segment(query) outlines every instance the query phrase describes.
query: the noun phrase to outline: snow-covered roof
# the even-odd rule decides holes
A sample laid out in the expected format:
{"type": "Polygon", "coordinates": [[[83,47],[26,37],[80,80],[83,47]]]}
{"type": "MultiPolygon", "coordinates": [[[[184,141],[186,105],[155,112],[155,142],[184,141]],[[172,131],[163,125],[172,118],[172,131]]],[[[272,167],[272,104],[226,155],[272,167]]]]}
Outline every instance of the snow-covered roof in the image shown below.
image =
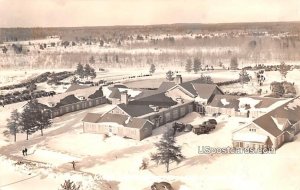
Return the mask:
{"type": "Polygon", "coordinates": [[[231,104],[224,98],[222,98],[221,101],[221,103],[225,106],[231,104]]]}
{"type": "Polygon", "coordinates": [[[73,91],[60,94],[57,94],[52,97],[53,96],[51,96],[40,98],[38,100],[39,103],[46,105],[50,102],[52,103],[56,103],[60,102],[60,100],[64,99],[64,98],[74,94],[78,97],[81,96],[86,98],[87,100],[89,96],[96,92],[99,88],[99,86],[94,86],[92,87],[87,88],[83,89],[80,89],[73,91]]]}
{"type": "Polygon", "coordinates": [[[271,117],[277,126],[281,131],[283,131],[287,128],[289,127],[290,123],[290,121],[286,118],[278,118],[271,116],[271,117]]]}
{"type": "Polygon", "coordinates": [[[297,122],[300,121],[300,106],[299,101],[300,103],[300,97],[291,100],[284,104],[254,120],[253,121],[256,125],[262,128],[271,134],[276,137],[280,135],[283,131],[280,128],[281,124],[284,119],[288,120],[292,125],[297,122]]]}

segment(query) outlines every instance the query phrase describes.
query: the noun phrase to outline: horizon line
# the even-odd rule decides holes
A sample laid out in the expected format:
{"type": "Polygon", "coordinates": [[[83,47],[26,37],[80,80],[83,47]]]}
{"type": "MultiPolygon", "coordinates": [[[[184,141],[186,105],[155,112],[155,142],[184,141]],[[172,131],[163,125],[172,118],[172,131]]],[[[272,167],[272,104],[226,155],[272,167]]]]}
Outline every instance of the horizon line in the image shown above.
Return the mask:
{"type": "Polygon", "coordinates": [[[191,22],[184,22],[172,23],[168,23],[148,24],[140,24],[128,25],[124,24],[116,25],[89,25],[83,26],[85,25],[79,26],[30,26],[24,26],[4,27],[0,27],[0,29],[22,29],[41,28],[84,28],[103,27],[142,27],[153,26],[157,26],[166,25],[164,26],[171,25],[194,25],[192,24],[199,25],[209,25],[228,24],[250,24],[261,23],[259,24],[265,23],[269,23],[267,24],[274,23],[300,23],[300,20],[291,20],[289,21],[253,21],[233,22],[206,22],[208,23],[202,22],[197,23],[191,22]]]}

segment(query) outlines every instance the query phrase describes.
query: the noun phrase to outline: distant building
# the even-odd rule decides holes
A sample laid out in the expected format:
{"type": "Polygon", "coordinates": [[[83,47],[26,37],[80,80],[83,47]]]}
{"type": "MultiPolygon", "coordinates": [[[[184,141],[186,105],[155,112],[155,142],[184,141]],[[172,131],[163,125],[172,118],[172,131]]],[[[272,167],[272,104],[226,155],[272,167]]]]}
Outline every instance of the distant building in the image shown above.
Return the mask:
{"type": "Polygon", "coordinates": [[[246,148],[244,147],[261,148],[272,148],[277,149],[285,143],[293,140],[295,135],[300,132],[300,97],[296,97],[298,98],[293,99],[269,112],[261,116],[256,119],[250,124],[234,132],[232,137],[233,147],[239,147],[246,148]]]}
{"type": "Polygon", "coordinates": [[[67,113],[68,113],[85,109],[107,103],[107,99],[103,96],[102,88],[96,87],[88,87],[90,88],[76,89],[72,90],[68,92],[47,97],[39,98],[38,101],[41,106],[45,112],[46,113],[52,118],[63,115],[67,113]]]}
{"type": "Polygon", "coordinates": [[[206,113],[211,115],[219,113],[219,114],[223,114],[231,116],[247,117],[252,118],[256,118],[260,116],[281,105],[287,101],[286,99],[282,99],[263,97],[255,97],[251,96],[249,97],[245,97],[229,95],[215,95],[211,102],[205,107],[206,111],[206,113]]]}

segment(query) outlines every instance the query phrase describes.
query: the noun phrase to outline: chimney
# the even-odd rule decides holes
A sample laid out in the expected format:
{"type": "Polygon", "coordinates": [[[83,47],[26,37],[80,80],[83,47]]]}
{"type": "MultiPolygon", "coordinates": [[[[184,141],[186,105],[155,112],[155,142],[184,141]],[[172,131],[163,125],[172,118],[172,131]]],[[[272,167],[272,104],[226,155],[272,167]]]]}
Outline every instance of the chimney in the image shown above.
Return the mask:
{"type": "Polygon", "coordinates": [[[128,103],[128,96],[127,91],[123,91],[122,93],[121,91],[121,103],[123,103],[127,105],[128,103]]]}
{"type": "Polygon", "coordinates": [[[178,84],[182,84],[182,76],[180,75],[176,75],[175,79],[175,83],[178,84]]]}

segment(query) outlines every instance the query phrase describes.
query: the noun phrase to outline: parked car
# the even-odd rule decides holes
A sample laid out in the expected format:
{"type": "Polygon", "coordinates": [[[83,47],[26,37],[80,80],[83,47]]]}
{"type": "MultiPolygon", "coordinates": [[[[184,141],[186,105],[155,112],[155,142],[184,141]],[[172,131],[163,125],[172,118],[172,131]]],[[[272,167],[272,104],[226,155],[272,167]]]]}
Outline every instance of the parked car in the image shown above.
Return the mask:
{"type": "Polygon", "coordinates": [[[212,124],[217,125],[217,121],[214,119],[209,119],[208,122],[210,122],[212,124]]]}
{"type": "Polygon", "coordinates": [[[175,122],[173,128],[176,132],[182,132],[185,128],[185,124],[184,124],[180,122],[175,122]]]}
{"type": "Polygon", "coordinates": [[[170,183],[166,182],[158,182],[160,183],[155,182],[151,187],[151,190],[174,190],[172,186],[171,187],[170,183]]]}
{"type": "Polygon", "coordinates": [[[194,133],[198,135],[203,134],[208,134],[209,133],[211,129],[204,125],[199,125],[198,127],[194,127],[193,130],[194,133]]]}
{"type": "Polygon", "coordinates": [[[213,117],[217,117],[221,115],[221,113],[213,113],[212,115],[213,117]]]}
{"type": "Polygon", "coordinates": [[[201,124],[209,128],[210,129],[215,129],[215,127],[216,125],[209,122],[210,121],[206,121],[201,124]]]}

